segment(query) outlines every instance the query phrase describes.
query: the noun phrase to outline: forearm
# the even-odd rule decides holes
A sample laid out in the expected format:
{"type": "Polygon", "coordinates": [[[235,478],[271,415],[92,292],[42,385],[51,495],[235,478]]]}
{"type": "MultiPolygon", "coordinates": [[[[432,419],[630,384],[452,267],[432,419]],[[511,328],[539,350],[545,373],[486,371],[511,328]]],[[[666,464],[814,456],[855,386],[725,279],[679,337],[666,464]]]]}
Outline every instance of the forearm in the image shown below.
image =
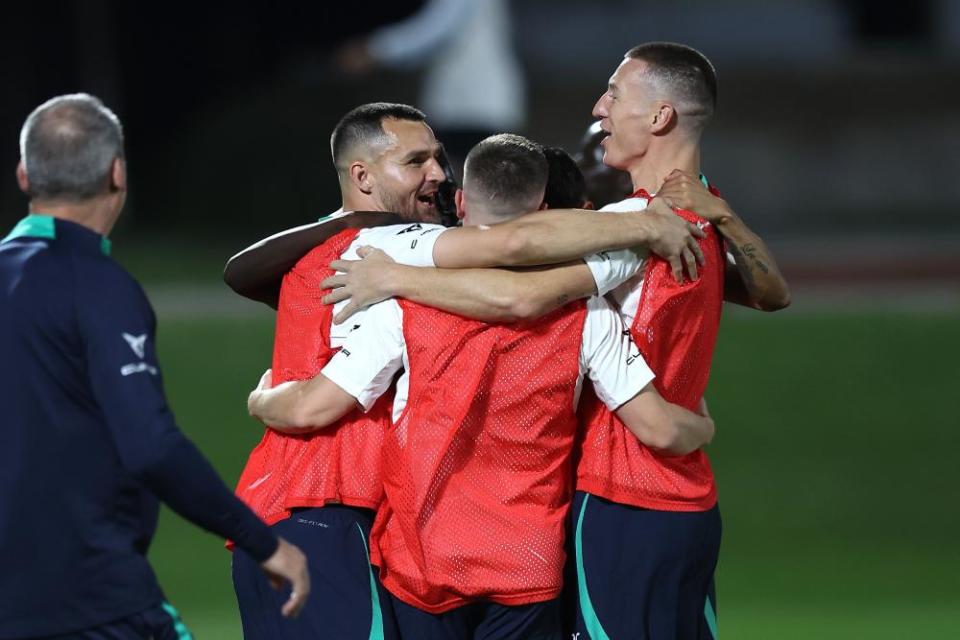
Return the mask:
{"type": "Polygon", "coordinates": [[[392,265],[384,274],[384,285],[387,295],[396,296],[477,320],[506,322],[539,317],[571,301],[594,294],[597,288],[589,270],[581,261],[568,265],[525,271],[514,271],[502,269],[466,269],[460,270],[421,268],[392,265]]]}
{"type": "Polygon", "coordinates": [[[438,239],[434,254],[438,266],[449,268],[462,268],[541,265],[568,262],[601,251],[649,245],[654,232],[651,222],[643,214],[614,214],[575,210],[551,210],[523,216],[510,222],[489,227],[467,227],[447,232],[438,239]]]}
{"type": "Polygon", "coordinates": [[[697,414],[677,405],[668,402],[659,395],[652,386],[648,385],[642,392],[618,409],[617,413],[628,429],[646,446],[670,455],[685,455],[712,441],[714,425],[712,419],[697,414]]]}
{"type": "Polygon", "coordinates": [[[667,410],[675,427],[674,438],[662,451],[672,455],[686,455],[710,443],[713,439],[715,427],[712,419],[697,414],[677,405],[667,404],[667,410]]]}
{"type": "Polygon", "coordinates": [[[749,229],[737,215],[733,215],[717,223],[717,229],[724,238],[727,249],[733,256],[736,263],[736,272],[731,272],[732,278],[728,278],[725,297],[728,301],[766,311],[773,311],[785,308],[791,303],[789,288],[771,253],[761,238],[749,229]]]}
{"type": "Polygon", "coordinates": [[[158,443],[155,457],[138,475],[147,487],[161,500],[182,517],[200,527],[225,539],[229,539],[259,562],[266,560],[277,549],[277,539],[267,526],[227,488],[214,470],[196,447],[177,431],[170,430],[162,442],[158,443]]]}
{"type": "Polygon", "coordinates": [[[324,427],[323,420],[323,406],[317,403],[312,403],[309,397],[309,386],[311,381],[291,381],[269,389],[255,391],[250,397],[248,404],[250,413],[275,430],[291,433],[304,433],[324,427]]]}

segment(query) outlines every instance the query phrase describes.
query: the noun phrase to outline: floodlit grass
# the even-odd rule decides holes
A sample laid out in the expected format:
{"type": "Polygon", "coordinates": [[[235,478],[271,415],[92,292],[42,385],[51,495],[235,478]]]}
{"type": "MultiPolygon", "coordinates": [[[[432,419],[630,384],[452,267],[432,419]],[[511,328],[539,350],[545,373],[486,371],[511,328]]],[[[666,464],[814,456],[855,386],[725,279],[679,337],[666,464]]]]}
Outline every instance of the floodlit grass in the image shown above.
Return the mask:
{"type": "MultiPolygon", "coordinates": [[[[960,629],[960,586],[955,572],[960,565],[960,490],[955,478],[958,422],[951,400],[960,377],[956,357],[960,352],[960,324],[953,315],[861,314],[798,315],[789,311],[771,316],[754,313],[728,314],[723,323],[708,400],[719,429],[711,454],[719,484],[725,534],[718,578],[720,633],[729,640],[811,638],[946,638],[960,629]]],[[[245,395],[268,365],[273,331],[269,318],[160,322],[159,346],[168,393],[182,428],[194,439],[231,484],[261,433],[245,411],[245,395]]],[[[165,511],[151,557],[167,593],[199,638],[240,638],[239,623],[229,575],[229,555],[219,542],[165,511]]]]}

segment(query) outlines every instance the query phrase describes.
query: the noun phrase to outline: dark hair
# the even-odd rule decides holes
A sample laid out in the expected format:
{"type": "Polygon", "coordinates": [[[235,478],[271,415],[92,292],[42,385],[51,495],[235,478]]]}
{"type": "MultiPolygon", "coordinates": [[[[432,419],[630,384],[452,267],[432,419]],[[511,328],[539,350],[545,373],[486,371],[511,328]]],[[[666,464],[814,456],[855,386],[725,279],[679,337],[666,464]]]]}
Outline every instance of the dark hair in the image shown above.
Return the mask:
{"type": "Polygon", "coordinates": [[[664,83],[681,103],[678,107],[679,115],[688,119],[694,129],[700,131],[710,120],[715,112],[717,101],[718,80],[714,66],[702,53],[691,47],[677,43],[663,42],[652,42],[633,47],[624,56],[628,58],[642,60],[648,63],[654,76],[664,83]]]}
{"type": "Polygon", "coordinates": [[[362,105],[348,112],[336,125],[331,136],[331,148],[334,164],[339,170],[343,156],[358,145],[371,145],[384,137],[383,120],[389,118],[420,122],[424,122],[427,116],[421,111],[408,105],[395,103],[376,102],[362,105]]]}
{"type": "Polygon", "coordinates": [[[588,199],[585,179],[583,174],[572,157],[560,147],[547,147],[542,150],[548,164],[548,177],[543,200],[549,208],[582,208],[588,199]]]}
{"type": "Polygon", "coordinates": [[[36,108],[26,119],[20,133],[20,150],[29,183],[30,198],[49,199],[86,200],[105,191],[114,159],[124,157],[122,126],[117,116],[96,97],[81,93],[55,97],[36,108]]]}
{"type": "Polygon", "coordinates": [[[464,190],[472,201],[482,201],[484,209],[490,214],[500,216],[513,216],[537,209],[541,203],[548,175],[548,165],[541,146],[525,137],[513,134],[498,134],[485,139],[473,147],[466,157],[464,167],[464,190]]]}

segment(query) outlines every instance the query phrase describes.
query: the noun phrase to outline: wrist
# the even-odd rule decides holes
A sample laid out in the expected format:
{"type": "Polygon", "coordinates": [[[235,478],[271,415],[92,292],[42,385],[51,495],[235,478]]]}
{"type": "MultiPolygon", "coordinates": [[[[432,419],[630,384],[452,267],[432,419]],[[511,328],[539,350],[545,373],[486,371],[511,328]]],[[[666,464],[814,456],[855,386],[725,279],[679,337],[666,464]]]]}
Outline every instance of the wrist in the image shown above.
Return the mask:
{"type": "Polygon", "coordinates": [[[408,291],[405,290],[405,284],[409,283],[410,277],[404,277],[404,273],[413,267],[392,263],[384,267],[379,283],[379,291],[381,300],[393,297],[408,297],[408,291]]]}
{"type": "Polygon", "coordinates": [[[718,209],[716,213],[713,217],[713,222],[718,229],[729,229],[736,226],[740,221],[735,212],[729,206],[726,201],[718,199],[718,209]]]}
{"type": "Polygon", "coordinates": [[[657,228],[653,221],[653,216],[645,215],[641,212],[628,215],[631,223],[628,233],[630,241],[629,246],[648,246],[658,237],[657,228]]]}

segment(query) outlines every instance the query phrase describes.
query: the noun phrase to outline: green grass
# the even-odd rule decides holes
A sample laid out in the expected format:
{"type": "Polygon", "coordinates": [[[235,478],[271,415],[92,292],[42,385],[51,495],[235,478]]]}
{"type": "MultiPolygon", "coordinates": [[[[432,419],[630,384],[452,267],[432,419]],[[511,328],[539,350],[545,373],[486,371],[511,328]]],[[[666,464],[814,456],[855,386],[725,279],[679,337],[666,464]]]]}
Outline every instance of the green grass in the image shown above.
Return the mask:
{"type": "MultiPolygon", "coordinates": [[[[960,324],[953,315],[861,314],[798,315],[789,311],[776,315],[730,313],[724,320],[707,398],[719,429],[711,454],[720,489],[725,535],[718,577],[720,630],[727,640],[779,638],[940,638],[953,636],[960,627],[960,550],[960,490],[954,476],[958,421],[950,399],[960,377],[955,357],[960,351],[960,324]]],[[[268,363],[273,329],[268,318],[161,322],[159,344],[170,399],[181,425],[232,484],[259,436],[258,426],[245,415],[244,398],[268,363]]],[[[168,595],[199,638],[240,638],[239,625],[229,577],[229,557],[220,542],[165,512],[151,557],[168,595]]]]}

